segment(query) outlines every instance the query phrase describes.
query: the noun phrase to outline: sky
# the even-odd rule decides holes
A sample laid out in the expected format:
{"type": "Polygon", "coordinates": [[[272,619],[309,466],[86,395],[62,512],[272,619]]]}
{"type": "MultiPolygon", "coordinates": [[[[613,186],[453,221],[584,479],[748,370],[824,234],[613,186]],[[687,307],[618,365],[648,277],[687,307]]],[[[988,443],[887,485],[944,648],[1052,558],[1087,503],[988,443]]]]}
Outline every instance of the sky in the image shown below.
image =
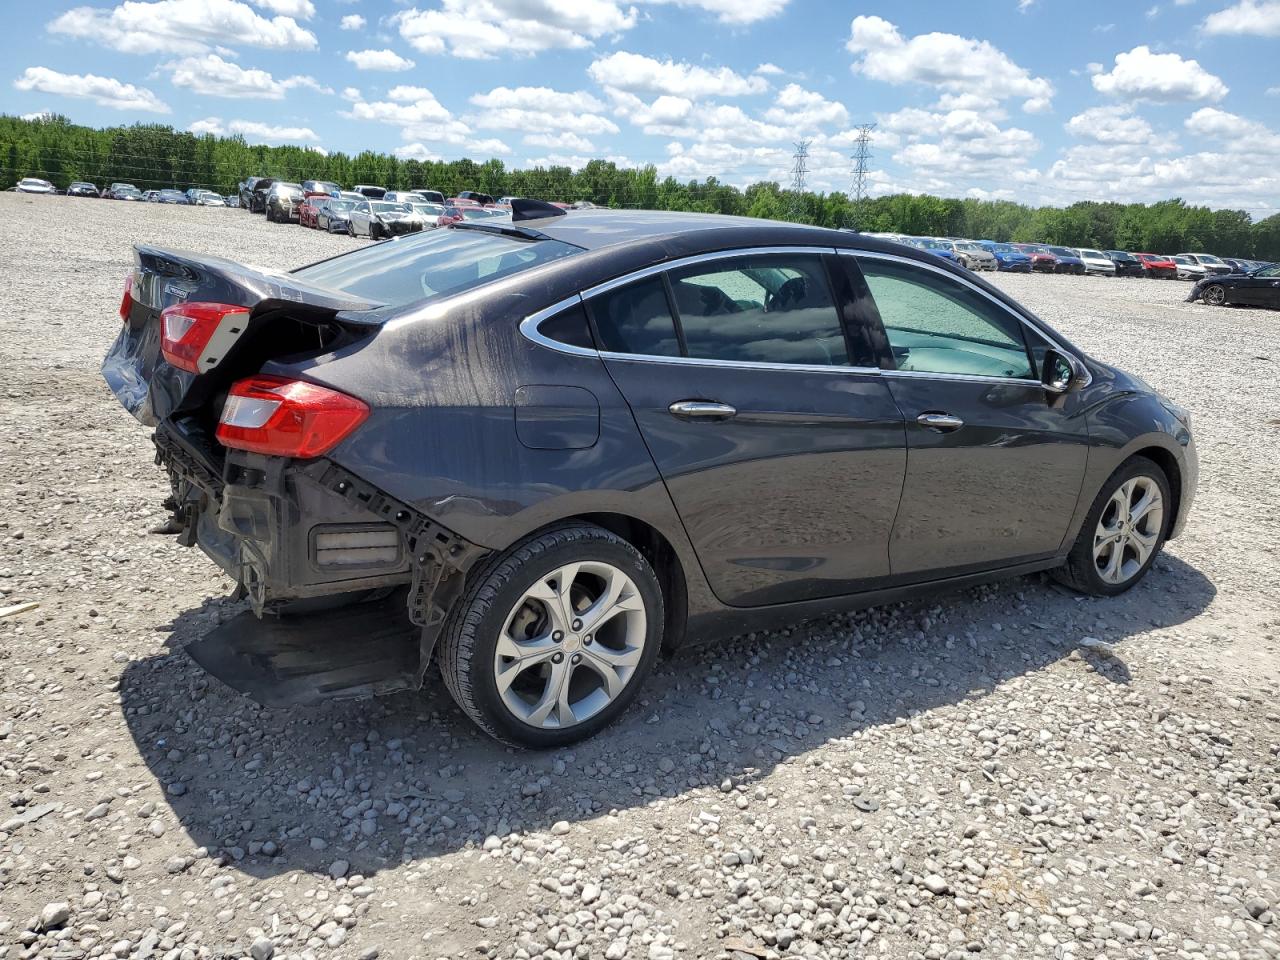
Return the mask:
{"type": "Polygon", "coordinates": [[[6,3],[0,112],[24,116],[53,111],[93,126],[155,121],[198,132],[239,133],[251,142],[298,144],[328,151],[380,150],[418,159],[499,158],[513,168],[609,158],[622,165],[651,165],[682,180],[712,177],[740,186],[762,180],[791,183],[796,141],[808,141],[807,188],[850,191],[856,126],[874,122],[868,180],[871,194],[905,191],[1061,205],[1083,200],[1150,201],[1178,196],[1189,202],[1246,210],[1259,219],[1280,211],[1280,0],[977,0],[971,3],[792,0],[132,0],[80,3],[6,3]]]}

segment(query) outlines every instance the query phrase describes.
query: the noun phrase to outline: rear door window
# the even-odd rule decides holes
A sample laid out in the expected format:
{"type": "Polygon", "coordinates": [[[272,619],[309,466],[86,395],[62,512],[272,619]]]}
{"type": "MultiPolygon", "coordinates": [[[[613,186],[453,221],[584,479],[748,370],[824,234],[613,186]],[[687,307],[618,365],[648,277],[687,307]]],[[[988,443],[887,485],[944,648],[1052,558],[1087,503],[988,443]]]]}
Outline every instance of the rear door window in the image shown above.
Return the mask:
{"type": "Polygon", "coordinates": [[[670,283],[689,358],[749,362],[829,366],[849,364],[848,351],[839,314],[834,303],[820,257],[807,254],[772,254],[736,257],[683,268],[670,272],[670,283]]]}
{"type": "Polygon", "coordinates": [[[662,276],[653,276],[594,296],[589,303],[601,349],[608,352],[673,357],[681,356],[681,348],[662,276]]]}

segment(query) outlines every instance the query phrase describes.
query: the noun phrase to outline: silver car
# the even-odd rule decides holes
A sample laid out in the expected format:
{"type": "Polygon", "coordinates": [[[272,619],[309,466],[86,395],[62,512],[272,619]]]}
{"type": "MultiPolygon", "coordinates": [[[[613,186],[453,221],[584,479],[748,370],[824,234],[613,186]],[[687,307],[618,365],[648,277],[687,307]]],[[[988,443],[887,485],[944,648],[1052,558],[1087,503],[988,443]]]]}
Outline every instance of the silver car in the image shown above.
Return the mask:
{"type": "Polygon", "coordinates": [[[967,240],[957,240],[949,238],[936,238],[941,242],[949,245],[960,264],[970,270],[977,271],[998,271],[998,261],[994,254],[973,241],[967,240]]]}

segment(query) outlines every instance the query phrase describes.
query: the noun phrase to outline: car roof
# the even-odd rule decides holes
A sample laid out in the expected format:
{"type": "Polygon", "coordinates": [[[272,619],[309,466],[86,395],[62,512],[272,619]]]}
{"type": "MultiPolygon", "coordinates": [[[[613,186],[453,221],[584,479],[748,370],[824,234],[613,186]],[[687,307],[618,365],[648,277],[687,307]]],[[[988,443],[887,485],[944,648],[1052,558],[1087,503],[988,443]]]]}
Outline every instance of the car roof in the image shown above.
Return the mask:
{"type": "MultiPolygon", "coordinates": [[[[902,250],[902,245],[874,237],[807,225],[739,216],[690,212],[584,209],[570,212],[565,215],[522,221],[520,225],[534,229],[551,238],[591,250],[617,245],[667,238],[683,237],[690,241],[701,240],[708,251],[723,248],[718,235],[752,231],[751,245],[758,246],[771,244],[790,245],[809,243],[827,246],[861,246],[869,249],[902,250]]],[[[731,245],[740,245],[741,239],[735,238],[731,245]]]]}

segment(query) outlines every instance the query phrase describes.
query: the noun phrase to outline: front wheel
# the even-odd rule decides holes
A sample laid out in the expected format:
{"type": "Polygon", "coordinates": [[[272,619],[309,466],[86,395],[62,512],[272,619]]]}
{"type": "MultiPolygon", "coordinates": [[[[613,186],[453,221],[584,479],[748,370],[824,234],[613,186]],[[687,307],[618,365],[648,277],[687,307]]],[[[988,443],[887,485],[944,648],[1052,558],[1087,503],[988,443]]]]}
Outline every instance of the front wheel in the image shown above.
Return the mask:
{"type": "Polygon", "coordinates": [[[1053,572],[1057,579],[1083,593],[1096,596],[1115,596],[1128,590],[1143,578],[1159,553],[1171,524],[1173,506],[1168,479],[1162,468],[1146,457],[1136,456],[1120,466],[1101,488],[1064,566],[1053,572]]]}
{"type": "Polygon", "coordinates": [[[1211,284],[1204,289],[1201,293],[1201,298],[1205,304],[1215,306],[1222,306],[1226,304],[1226,290],[1221,284],[1211,284]]]}
{"type": "Polygon", "coordinates": [[[660,587],[650,564],[630,543],[599,527],[584,524],[553,528],[522,542],[477,572],[440,643],[439,663],[447,689],[465,714],[490,736],[513,745],[542,748],[562,746],[593,735],[618,717],[635,696],[657,657],[663,636],[664,610],[660,587]]]}

